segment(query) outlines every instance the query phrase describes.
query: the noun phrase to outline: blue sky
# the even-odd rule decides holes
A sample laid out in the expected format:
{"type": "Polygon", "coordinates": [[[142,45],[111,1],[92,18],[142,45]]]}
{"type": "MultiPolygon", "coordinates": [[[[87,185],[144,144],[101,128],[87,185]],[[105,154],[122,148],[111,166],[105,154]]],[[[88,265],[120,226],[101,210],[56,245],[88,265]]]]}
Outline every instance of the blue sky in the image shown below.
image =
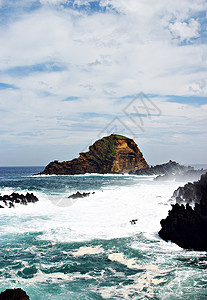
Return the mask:
{"type": "Polygon", "coordinates": [[[116,131],[134,138],[150,164],[160,163],[173,159],[181,163],[207,163],[206,151],[207,143],[206,126],[207,128],[207,16],[207,1],[201,0],[168,1],[168,6],[164,0],[100,0],[96,1],[84,0],[0,0],[0,116],[1,120],[0,131],[1,138],[0,157],[0,166],[13,165],[44,165],[53,159],[66,160],[74,158],[84,149],[98,138],[116,131]]]}

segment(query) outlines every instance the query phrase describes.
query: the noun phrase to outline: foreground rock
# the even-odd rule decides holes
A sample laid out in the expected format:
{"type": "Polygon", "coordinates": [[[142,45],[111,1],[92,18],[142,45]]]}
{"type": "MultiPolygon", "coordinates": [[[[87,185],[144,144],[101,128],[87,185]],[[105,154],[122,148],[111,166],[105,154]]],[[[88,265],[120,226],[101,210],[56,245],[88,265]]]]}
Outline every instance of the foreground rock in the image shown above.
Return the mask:
{"type": "Polygon", "coordinates": [[[8,195],[0,196],[0,208],[9,207],[9,208],[14,207],[15,207],[15,204],[20,204],[27,205],[29,203],[34,203],[38,201],[39,201],[37,197],[32,193],[27,193],[26,195],[15,193],[10,194],[12,195],[8,195]]]}
{"type": "Polygon", "coordinates": [[[172,206],[172,210],[170,210],[166,219],[161,220],[161,224],[162,228],[159,232],[160,237],[167,241],[170,240],[178,245],[183,248],[187,249],[191,249],[203,251],[207,251],[207,174],[203,174],[198,182],[189,183],[175,191],[173,196],[176,198],[176,204],[172,206]],[[189,205],[190,203],[192,207],[189,205]]]}
{"type": "Polygon", "coordinates": [[[1,293],[0,296],[0,300],[28,300],[30,299],[28,295],[27,296],[26,292],[19,288],[15,289],[8,289],[1,293]]]}
{"type": "Polygon", "coordinates": [[[54,174],[59,175],[69,175],[91,173],[127,173],[132,170],[136,170],[149,167],[148,166],[141,152],[136,144],[132,139],[119,135],[111,134],[113,135],[108,136],[96,141],[93,145],[89,147],[89,152],[80,153],[79,157],[70,161],[59,162],[57,160],[50,163],[45,167],[44,171],[38,174],[39,175],[43,174],[50,175],[54,174]]]}

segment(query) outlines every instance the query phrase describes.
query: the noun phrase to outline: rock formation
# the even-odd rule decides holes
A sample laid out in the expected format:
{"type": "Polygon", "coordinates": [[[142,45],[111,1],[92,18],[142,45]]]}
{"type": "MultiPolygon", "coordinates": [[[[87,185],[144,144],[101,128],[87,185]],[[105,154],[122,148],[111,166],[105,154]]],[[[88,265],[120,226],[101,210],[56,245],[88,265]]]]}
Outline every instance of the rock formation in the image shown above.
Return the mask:
{"type": "Polygon", "coordinates": [[[24,291],[20,288],[16,288],[18,289],[8,289],[3,292],[0,293],[0,300],[28,300],[30,299],[28,295],[27,295],[25,291],[24,291]]]}
{"type": "Polygon", "coordinates": [[[172,210],[170,210],[166,219],[161,220],[161,224],[162,228],[159,232],[160,237],[167,241],[170,240],[178,245],[183,248],[188,249],[192,249],[202,251],[207,251],[207,173],[202,175],[200,180],[197,182],[187,184],[183,187],[178,188],[173,195],[176,200],[176,204],[172,206],[172,210]]]}
{"type": "Polygon", "coordinates": [[[8,207],[10,208],[15,206],[15,204],[20,204],[27,205],[29,203],[34,203],[38,201],[39,201],[37,197],[32,193],[27,193],[26,195],[15,193],[10,194],[12,195],[8,195],[0,196],[0,208],[8,207]],[[3,205],[5,206],[2,206],[3,205]]]}
{"type": "Polygon", "coordinates": [[[159,165],[153,166],[138,170],[132,171],[131,170],[130,174],[143,175],[159,175],[181,173],[193,170],[193,167],[187,167],[179,164],[174,161],[169,160],[169,161],[170,162],[159,165]]]}
{"type": "Polygon", "coordinates": [[[185,181],[189,180],[193,181],[194,180],[198,180],[202,174],[206,173],[207,170],[202,170],[204,169],[198,170],[194,170],[194,168],[190,166],[185,166],[179,164],[179,163],[170,160],[168,163],[166,163],[159,165],[153,166],[138,170],[129,172],[130,174],[143,175],[147,175],[145,176],[152,175],[159,175],[153,179],[156,180],[162,181],[166,180],[185,181]]]}
{"type": "MultiPolygon", "coordinates": [[[[154,180],[159,181],[171,180],[179,182],[180,181],[195,181],[200,179],[201,175],[205,174],[207,172],[206,168],[205,170],[203,169],[199,170],[189,169],[190,170],[183,169],[183,171],[179,172],[172,173],[168,173],[163,175],[158,175],[158,176],[154,178],[154,180]]],[[[190,168],[192,167],[187,167],[190,168]]]]}
{"type": "Polygon", "coordinates": [[[49,175],[53,174],[60,175],[69,175],[91,173],[126,173],[132,170],[136,170],[148,167],[148,165],[143,157],[141,152],[136,144],[132,139],[119,135],[112,134],[99,140],[98,140],[90,147],[88,152],[80,153],[79,157],[70,161],[59,162],[57,160],[50,163],[45,167],[44,171],[38,174],[44,174],[49,175]]]}
{"type": "MultiPolygon", "coordinates": [[[[83,198],[88,197],[91,193],[91,192],[84,192],[82,193],[78,191],[77,192],[69,196],[68,198],[71,199],[83,198]]],[[[92,192],[93,193],[91,194],[95,194],[95,192],[92,192]]]]}

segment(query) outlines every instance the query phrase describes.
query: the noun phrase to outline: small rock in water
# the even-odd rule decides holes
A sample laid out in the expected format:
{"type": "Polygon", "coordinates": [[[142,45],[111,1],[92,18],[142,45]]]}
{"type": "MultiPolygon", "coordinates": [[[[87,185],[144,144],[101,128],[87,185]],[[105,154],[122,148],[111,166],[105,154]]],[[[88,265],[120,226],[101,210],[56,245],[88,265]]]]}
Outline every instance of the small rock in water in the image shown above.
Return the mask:
{"type": "MultiPolygon", "coordinates": [[[[89,192],[86,192],[80,193],[78,190],[77,192],[69,196],[68,198],[72,199],[83,198],[88,196],[92,193],[89,192]]],[[[95,193],[94,191],[93,194],[95,193]]]]}
{"type": "Polygon", "coordinates": [[[130,221],[131,225],[135,225],[138,220],[139,219],[133,219],[130,221]]]}

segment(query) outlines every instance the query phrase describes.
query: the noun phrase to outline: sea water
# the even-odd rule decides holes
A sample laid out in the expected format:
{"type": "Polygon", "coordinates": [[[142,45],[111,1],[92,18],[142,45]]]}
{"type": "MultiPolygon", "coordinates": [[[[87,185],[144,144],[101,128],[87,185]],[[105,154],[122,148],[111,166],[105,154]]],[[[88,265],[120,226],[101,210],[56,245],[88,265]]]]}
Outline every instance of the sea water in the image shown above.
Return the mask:
{"type": "Polygon", "coordinates": [[[41,171],[43,167],[11,167],[9,168],[0,168],[0,195],[8,194],[15,192],[21,193],[32,192],[39,198],[39,202],[26,205],[18,205],[14,208],[0,208],[0,292],[8,288],[15,288],[20,287],[25,290],[32,300],[58,299],[56,300],[78,299],[207,299],[207,257],[205,252],[186,251],[171,242],[167,243],[159,238],[160,220],[166,217],[173,203],[170,199],[174,190],[186,182],[156,182],[153,176],[119,175],[107,175],[92,174],[69,176],[31,176],[41,171]],[[88,197],[76,199],[67,198],[78,191],[91,193],[88,197]],[[137,219],[136,224],[131,224],[131,220],[137,219]]]}

